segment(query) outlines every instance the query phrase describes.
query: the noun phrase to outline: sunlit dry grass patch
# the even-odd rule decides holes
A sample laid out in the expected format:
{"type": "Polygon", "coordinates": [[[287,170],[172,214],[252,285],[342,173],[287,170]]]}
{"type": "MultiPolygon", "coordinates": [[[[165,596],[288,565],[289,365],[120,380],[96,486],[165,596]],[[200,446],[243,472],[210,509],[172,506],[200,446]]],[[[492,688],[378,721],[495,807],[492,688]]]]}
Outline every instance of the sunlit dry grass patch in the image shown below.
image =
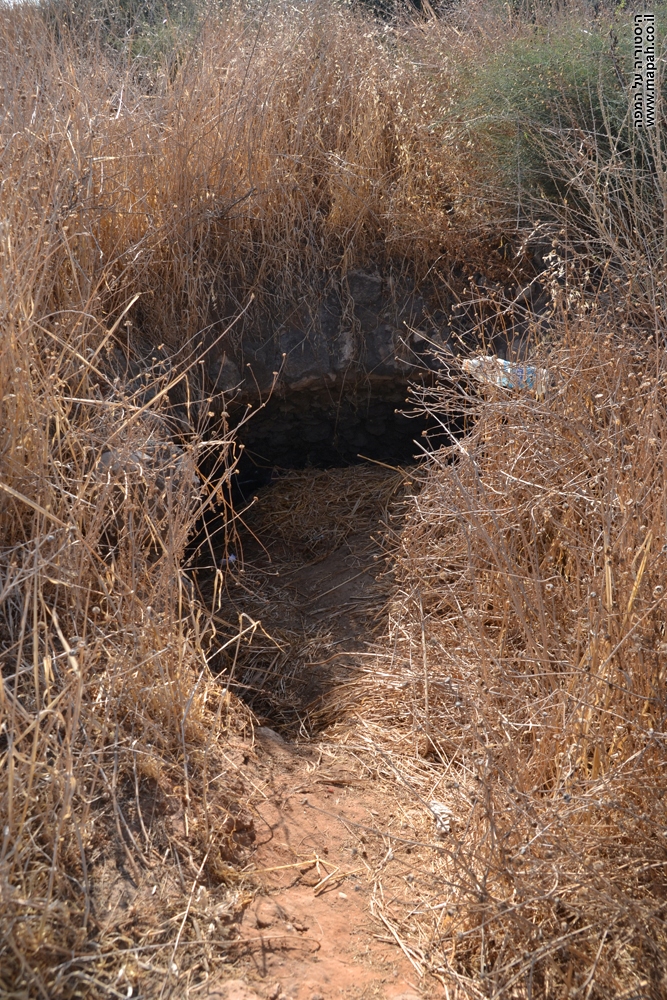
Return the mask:
{"type": "MultiPolygon", "coordinates": [[[[459,101],[468,64],[533,24],[469,9],[440,22],[376,23],[354,11],[316,4],[301,12],[277,4],[262,12],[232,5],[204,22],[200,35],[170,54],[106,47],[93,34],[76,36],[24,5],[0,10],[1,191],[0,248],[0,819],[0,990],[15,996],[110,996],[194,986],[229,957],[228,923],[245,896],[237,865],[254,836],[233,756],[252,726],[252,716],[210,673],[217,622],[195,598],[182,561],[195,523],[238,458],[232,434],[207,396],[200,361],[244,329],[318,295],[357,265],[449,283],[455,264],[465,281],[478,270],[515,289],[529,277],[508,189],[459,101]],[[214,483],[200,473],[213,448],[218,465],[214,483]]],[[[450,805],[454,819],[431,878],[417,887],[430,916],[411,924],[416,964],[470,996],[660,996],[665,992],[663,923],[664,599],[664,214],[660,143],[633,156],[567,131],[555,160],[552,132],[540,139],[560,177],[569,176],[577,218],[551,205],[548,235],[554,236],[552,345],[541,349],[552,383],[543,397],[443,387],[417,401],[445,421],[466,412],[467,434],[427,461],[406,531],[394,540],[397,585],[384,661],[363,712],[372,745],[401,760],[420,756],[414,779],[450,805]]],[[[337,513],[343,535],[356,525],[352,488],[350,514],[337,513]]],[[[297,505],[280,511],[282,530],[293,533],[297,505]]]]}
{"type": "Polygon", "coordinates": [[[401,755],[411,746],[439,765],[414,779],[425,800],[442,800],[451,811],[451,832],[444,837],[432,884],[423,886],[421,911],[433,916],[410,921],[420,957],[443,982],[470,995],[507,996],[624,995],[660,996],[664,990],[665,680],[664,602],[665,586],[665,354],[652,337],[604,334],[583,318],[565,339],[540,359],[551,375],[545,396],[487,386],[462,393],[443,387],[423,397],[423,404],[444,419],[451,410],[466,410],[470,432],[431,458],[407,525],[397,543],[398,590],[391,611],[395,651],[387,664],[386,700],[365,704],[373,732],[407,710],[411,723],[406,732],[399,724],[387,748],[401,755]]]}

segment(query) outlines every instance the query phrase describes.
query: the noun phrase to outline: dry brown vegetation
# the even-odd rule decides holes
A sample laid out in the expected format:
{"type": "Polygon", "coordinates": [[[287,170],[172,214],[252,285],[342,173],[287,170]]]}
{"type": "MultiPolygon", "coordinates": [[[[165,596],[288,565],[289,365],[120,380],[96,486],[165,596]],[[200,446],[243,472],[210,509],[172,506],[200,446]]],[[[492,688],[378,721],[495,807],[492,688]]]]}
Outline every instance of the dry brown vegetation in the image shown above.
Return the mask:
{"type": "MultiPolygon", "coordinates": [[[[98,39],[58,32],[34,9],[0,8],[0,325],[0,824],[0,993],[17,997],[122,996],[139,983],[145,996],[192,985],[229,954],[223,932],[204,948],[187,914],[204,879],[208,889],[206,918],[221,928],[244,898],[237,866],[250,832],[226,748],[253,726],[249,712],[217,684],[207,665],[215,628],[181,572],[185,543],[210,492],[195,470],[213,446],[226,476],[235,463],[233,436],[224,426],[211,431],[198,365],[200,349],[246,306],[256,318],[321,286],[322,276],[374,261],[422,275],[457,261],[499,278],[524,265],[499,253],[508,199],[483,142],[477,151],[455,110],[467,66],[530,26],[474,6],[448,21],[391,27],[344,9],[314,4],[304,11],[271,5],[262,14],[232,5],[206,22],[199,37],[165,60],[106,50],[98,39]],[[138,887],[133,907],[122,908],[123,878],[138,887]]],[[[658,143],[649,198],[619,152],[593,153],[571,129],[558,148],[590,228],[563,234],[553,272],[554,346],[541,352],[554,381],[545,397],[443,388],[419,401],[441,417],[466,412],[468,433],[426,463],[408,522],[393,541],[398,590],[390,607],[390,639],[364,709],[366,752],[403,769],[423,797],[447,802],[456,820],[416,890],[426,912],[399,927],[416,961],[457,995],[476,997],[661,997],[665,995],[664,625],[665,545],[664,171],[658,143]]]]}
{"type": "Polygon", "coordinates": [[[423,754],[445,766],[412,779],[425,798],[444,801],[455,817],[430,881],[421,883],[420,908],[433,916],[411,919],[415,950],[444,983],[459,985],[465,995],[534,996],[663,996],[665,988],[664,871],[666,818],[664,797],[666,645],[664,641],[665,507],[664,355],[651,338],[630,347],[585,321],[547,357],[554,384],[543,400],[490,387],[463,400],[444,389],[425,402],[439,414],[464,406],[474,429],[429,461],[411,514],[396,543],[398,589],[391,612],[395,651],[389,664],[384,704],[374,682],[373,737],[380,743],[394,717],[386,745],[400,753],[406,730],[397,723],[408,704],[423,754]]]}
{"type": "MultiPolygon", "coordinates": [[[[7,202],[12,230],[23,234],[13,253],[33,254],[32,265],[60,275],[52,310],[87,306],[90,314],[117,315],[135,293],[143,295],[129,317],[152,342],[184,350],[221,315],[234,318],[255,294],[253,309],[271,310],[313,294],[329,271],[345,272],[356,264],[387,261],[423,273],[445,249],[471,255],[471,233],[454,222],[476,214],[480,227],[488,220],[488,208],[479,213],[466,158],[443,140],[451,97],[435,39],[428,64],[415,62],[422,32],[407,40],[342,8],[314,5],[299,14],[276,3],[257,13],[232,5],[203,23],[201,36],[167,62],[140,56],[133,60],[101,48],[94,34],[75,41],[64,29],[56,40],[36,14],[3,12],[3,99],[5,110],[3,172],[15,195],[7,202]]],[[[23,259],[23,281],[49,295],[23,259]]],[[[30,289],[16,287],[13,293],[21,299],[30,289]]]]}

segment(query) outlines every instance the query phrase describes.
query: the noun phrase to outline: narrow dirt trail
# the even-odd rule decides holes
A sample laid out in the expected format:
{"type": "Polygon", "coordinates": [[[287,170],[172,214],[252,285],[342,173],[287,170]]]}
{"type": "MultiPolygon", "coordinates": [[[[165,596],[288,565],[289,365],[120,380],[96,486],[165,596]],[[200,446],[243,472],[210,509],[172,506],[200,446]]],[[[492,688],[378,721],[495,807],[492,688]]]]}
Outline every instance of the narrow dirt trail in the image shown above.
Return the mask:
{"type": "Polygon", "coordinates": [[[260,996],[289,997],[295,1000],[346,998],[357,1000],[374,997],[390,1000],[408,994],[422,997],[419,976],[381,920],[372,913],[382,911],[382,892],[405,894],[410,884],[387,867],[394,854],[378,829],[384,825],[393,795],[370,778],[361,778],[353,757],[322,746],[294,747],[266,728],[257,730],[257,764],[253,779],[256,791],[251,804],[255,818],[256,847],[251,860],[253,877],[262,888],[244,914],[239,927],[240,954],[239,971],[260,996]]]}
{"type": "MultiPolygon", "coordinates": [[[[307,516],[280,523],[281,487],[264,490],[259,505],[246,520],[258,539],[245,534],[243,571],[228,588],[229,608],[251,615],[283,648],[266,646],[237,673],[239,688],[264,724],[255,730],[255,745],[243,769],[257,839],[246,870],[259,890],[239,921],[236,943],[236,981],[225,986],[212,979],[207,997],[245,1000],[243,988],[266,1000],[339,1000],[392,1000],[445,995],[425,986],[416,962],[383,914],[386,902],[409,913],[412,906],[415,865],[421,865],[422,816],[415,817],[408,790],[374,771],[359,751],[351,705],[357,675],[372,668],[378,633],[384,626],[384,608],[390,585],[372,530],[386,506],[387,491],[379,489],[392,475],[371,470],[362,511],[358,495],[347,499],[342,495],[360,473],[352,469],[335,471],[342,494],[333,505],[319,488],[307,492],[307,516]],[[312,532],[319,523],[325,545],[312,532]]],[[[325,486],[324,474],[314,472],[315,487],[325,486]]],[[[308,486],[307,474],[301,474],[304,488],[308,486]]]]}
{"type": "Polygon", "coordinates": [[[404,494],[410,479],[402,473],[369,465],[340,469],[296,472],[263,489],[239,518],[240,529],[237,550],[223,553],[234,564],[225,576],[223,594],[214,595],[215,571],[199,572],[197,581],[205,604],[219,606],[220,621],[231,636],[257,623],[250,646],[238,655],[232,647],[214,668],[228,677],[258,718],[289,737],[311,736],[333,722],[346,698],[346,687],[374,652],[376,641],[386,628],[385,606],[392,586],[380,541],[393,507],[404,494]]]}

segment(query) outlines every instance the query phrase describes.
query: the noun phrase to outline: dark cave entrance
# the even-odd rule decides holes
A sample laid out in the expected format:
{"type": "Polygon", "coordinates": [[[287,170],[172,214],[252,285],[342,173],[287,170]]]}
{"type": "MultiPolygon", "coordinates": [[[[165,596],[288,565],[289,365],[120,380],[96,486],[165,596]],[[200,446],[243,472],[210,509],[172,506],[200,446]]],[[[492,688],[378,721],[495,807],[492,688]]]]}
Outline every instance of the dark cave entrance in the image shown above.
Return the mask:
{"type": "Polygon", "coordinates": [[[237,441],[244,446],[235,485],[240,500],[246,500],[253,490],[266,484],[274,477],[289,469],[321,469],[351,466],[369,461],[404,467],[415,463],[425,447],[429,449],[439,442],[439,428],[431,418],[411,411],[407,382],[390,379],[381,379],[350,384],[319,385],[275,394],[238,430],[237,441]]]}
{"type": "MultiPolygon", "coordinates": [[[[256,494],[293,470],[323,470],[375,465],[404,470],[418,463],[425,454],[447,442],[448,435],[434,418],[418,411],[409,395],[409,383],[403,379],[367,379],[348,383],[330,383],[277,391],[259,406],[255,403],[247,421],[248,405],[239,400],[229,406],[230,424],[236,431],[237,459],[230,488],[223,484],[219,502],[207,507],[189,541],[186,562],[196,572],[212,568],[226,557],[231,536],[237,531],[245,535],[243,510],[254,502],[256,494]],[[230,534],[230,519],[234,520],[236,527],[230,534]]],[[[214,489],[218,475],[225,477],[224,469],[212,453],[202,464],[200,473],[209,478],[214,489]]]]}
{"type": "Polygon", "coordinates": [[[382,532],[381,523],[422,455],[445,441],[441,426],[417,411],[409,397],[407,381],[387,378],[344,384],[330,382],[276,393],[238,427],[246,411],[241,401],[229,409],[232,424],[237,421],[236,443],[242,446],[228,505],[208,511],[191,551],[192,575],[204,604],[214,609],[221,650],[212,652],[209,665],[262,722],[288,735],[311,733],[327,726],[337,694],[354,674],[357,654],[372,634],[373,620],[387,595],[388,577],[383,574],[382,552],[374,535],[382,532]],[[262,623],[262,630],[236,647],[234,638],[241,616],[262,623]]]}

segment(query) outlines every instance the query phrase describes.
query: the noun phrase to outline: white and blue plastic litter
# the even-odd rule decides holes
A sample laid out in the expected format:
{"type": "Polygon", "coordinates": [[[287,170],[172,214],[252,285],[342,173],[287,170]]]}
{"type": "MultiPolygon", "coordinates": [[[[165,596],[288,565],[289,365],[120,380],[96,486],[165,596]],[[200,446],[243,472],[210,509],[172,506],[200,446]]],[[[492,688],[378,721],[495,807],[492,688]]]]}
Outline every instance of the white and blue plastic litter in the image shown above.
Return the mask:
{"type": "Polygon", "coordinates": [[[548,386],[548,373],[546,369],[539,368],[534,365],[509,361],[493,356],[483,356],[463,360],[462,365],[463,370],[478,381],[488,385],[494,385],[506,389],[535,391],[539,394],[545,393],[548,386]]]}

